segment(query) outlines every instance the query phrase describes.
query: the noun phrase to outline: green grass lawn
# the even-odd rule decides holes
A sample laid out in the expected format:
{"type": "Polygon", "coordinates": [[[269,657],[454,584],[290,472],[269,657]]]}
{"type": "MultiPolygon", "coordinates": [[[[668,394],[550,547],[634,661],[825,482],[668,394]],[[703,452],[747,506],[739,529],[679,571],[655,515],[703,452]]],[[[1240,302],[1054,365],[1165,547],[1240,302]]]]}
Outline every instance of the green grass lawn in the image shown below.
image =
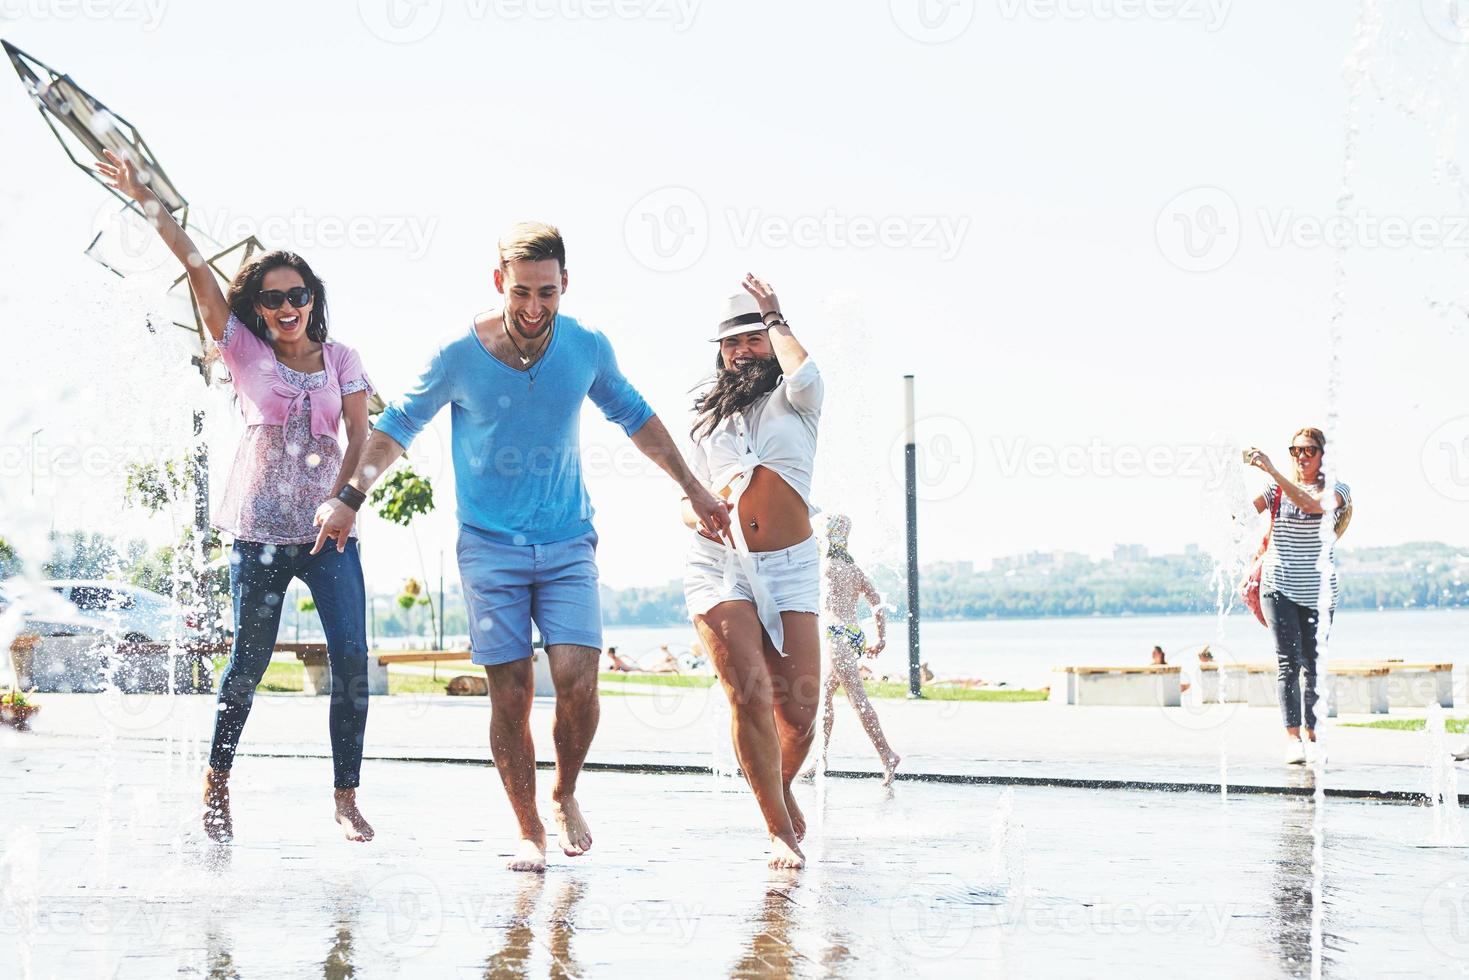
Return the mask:
{"type": "MultiPolygon", "coordinates": [[[[638,689],[652,686],[704,689],[714,686],[716,678],[703,675],[604,673],[599,674],[600,692],[605,696],[636,696],[649,693],[638,689]]],[[[941,686],[925,686],[924,698],[935,701],[965,701],[1007,703],[1044,701],[1048,695],[1045,691],[1021,689],[963,689],[941,686]]],[[[449,679],[463,670],[449,669],[436,679],[426,675],[389,672],[389,694],[445,694],[449,679]]],[[[258,690],[275,693],[301,693],[304,688],[304,667],[300,662],[276,660],[270,664],[258,690]]],[[[879,699],[907,699],[907,685],[900,682],[869,681],[865,684],[869,697],[879,699]]],[[[1423,728],[1422,720],[1398,719],[1353,726],[1419,730],[1423,728]]],[[[1449,721],[1449,731],[1464,733],[1469,718],[1449,721]]],[[[222,669],[223,660],[216,665],[222,669]]]]}
{"type": "Polygon", "coordinates": [[[715,682],[714,676],[663,674],[632,674],[617,672],[603,672],[598,674],[601,684],[643,684],[674,687],[705,688],[712,686],[715,682]]]}
{"type": "MultiPolygon", "coordinates": [[[[257,690],[275,693],[301,693],[304,689],[304,665],[297,661],[271,661],[257,690]]],[[[395,673],[389,672],[389,694],[445,694],[447,685],[453,674],[436,679],[425,675],[395,673]]]]}
{"type": "MultiPolygon", "coordinates": [[[[1423,731],[1425,727],[1425,719],[1388,719],[1376,721],[1359,723],[1347,723],[1342,727],[1368,728],[1401,731],[1423,731]]],[[[1445,728],[1448,733],[1455,734],[1463,734],[1469,731],[1469,718],[1445,719],[1445,728]]]]}
{"type": "MultiPolygon", "coordinates": [[[[925,699],[940,701],[971,701],[1008,703],[1042,701],[1048,696],[1046,691],[1019,689],[965,689],[939,685],[924,687],[925,699]]],[[[678,687],[705,688],[712,686],[716,680],[711,676],[659,674],[631,674],[602,672],[599,676],[603,694],[612,693],[621,687],[625,692],[631,685],[654,685],[678,687]]],[[[907,684],[899,682],[866,681],[865,686],[869,697],[883,699],[907,699],[907,684]]]]}

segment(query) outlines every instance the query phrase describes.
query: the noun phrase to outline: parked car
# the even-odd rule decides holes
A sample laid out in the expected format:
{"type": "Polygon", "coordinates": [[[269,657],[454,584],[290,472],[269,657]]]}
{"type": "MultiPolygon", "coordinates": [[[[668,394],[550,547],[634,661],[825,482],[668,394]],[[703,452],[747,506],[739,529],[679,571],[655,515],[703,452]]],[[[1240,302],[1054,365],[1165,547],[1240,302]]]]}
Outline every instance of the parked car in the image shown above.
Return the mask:
{"type": "Polygon", "coordinates": [[[103,624],[122,641],[132,643],[194,642],[203,638],[200,619],[193,613],[185,610],[170,598],[140,587],[124,583],[94,580],[61,580],[44,583],[75,608],[82,617],[103,624]]]}
{"type": "MultiPolygon", "coordinates": [[[[110,682],[123,691],[166,690],[171,657],[161,654],[118,654],[120,644],[198,644],[207,638],[197,618],[171,599],[138,586],[102,580],[59,580],[42,583],[41,589],[30,589],[22,582],[13,579],[0,584],[0,616],[19,619],[20,632],[40,637],[38,642],[16,658],[18,671],[27,675],[21,686],[34,686],[43,691],[99,691],[110,682]]],[[[178,690],[208,689],[212,681],[206,665],[187,659],[175,662],[174,681],[178,690]]]]}

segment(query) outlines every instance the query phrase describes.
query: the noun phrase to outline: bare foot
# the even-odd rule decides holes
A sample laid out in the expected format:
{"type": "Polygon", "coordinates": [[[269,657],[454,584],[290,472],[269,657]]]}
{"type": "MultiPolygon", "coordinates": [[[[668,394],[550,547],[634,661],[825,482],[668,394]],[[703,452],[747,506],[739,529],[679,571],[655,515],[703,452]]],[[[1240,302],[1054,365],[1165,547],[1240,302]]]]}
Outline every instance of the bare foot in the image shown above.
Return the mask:
{"type": "Polygon", "coordinates": [[[586,853],[592,846],[592,837],[586,821],[573,797],[567,797],[563,800],[551,802],[553,815],[557,825],[560,845],[566,856],[573,857],[586,853]]]}
{"type": "Polygon", "coordinates": [[[208,768],[205,778],[203,822],[205,831],[210,840],[218,844],[231,843],[233,836],[233,829],[228,786],[229,771],[217,772],[208,768]]]}
{"type": "Polygon", "coordinates": [[[361,814],[356,805],[355,789],[334,789],[335,811],[335,820],[342,828],[347,840],[357,842],[366,842],[375,838],[374,830],[361,814]]]}
{"type": "Polygon", "coordinates": [[[901,757],[895,753],[891,753],[884,762],[885,776],[883,780],[883,786],[891,786],[894,780],[896,770],[901,761],[901,757]]]}
{"type": "Polygon", "coordinates": [[[511,858],[506,866],[508,870],[520,872],[545,873],[546,867],[544,838],[539,842],[526,838],[521,838],[518,842],[511,858]]]}
{"type": "Polygon", "coordinates": [[[806,833],[806,822],[803,814],[796,802],[790,786],[786,785],[784,791],[785,802],[793,827],[796,842],[803,841],[806,833]]]}
{"type": "Polygon", "coordinates": [[[772,835],[771,840],[771,856],[768,862],[768,866],[773,869],[800,869],[804,867],[805,858],[796,841],[788,841],[780,837],[772,835]]]}

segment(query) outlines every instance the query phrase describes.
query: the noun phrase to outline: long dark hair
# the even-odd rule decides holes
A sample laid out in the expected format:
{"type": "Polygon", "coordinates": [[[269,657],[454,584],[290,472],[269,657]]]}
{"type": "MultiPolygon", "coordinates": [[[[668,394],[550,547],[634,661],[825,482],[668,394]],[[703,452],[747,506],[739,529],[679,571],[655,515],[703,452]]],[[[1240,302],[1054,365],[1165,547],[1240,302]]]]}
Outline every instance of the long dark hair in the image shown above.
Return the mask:
{"type": "Polygon", "coordinates": [[[725,368],[722,351],[717,351],[715,357],[715,376],[711,382],[706,383],[707,389],[697,396],[694,401],[695,421],[690,431],[691,438],[697,442],[708,436],[724,419],[747,408],[757,400],[775,389],[783,373],[776,357],[758,358],[745,365],[743,369],[725,368]]]}
{"type": "Polygon", "coordinates": [[[265,275],[275,268],[288,267],[296,271],[312,294],[312,308],[306,329],[307,338],[318,343],[325,343],[328,333],[328,308],[324,283],[316,276],[304,259],[291,251],[277,250],[260,255],[240,268],[228,287],[226,299],[231,312],[267,345],[271,342],[269,332],[255,312],[255,306],[265,275]]]}

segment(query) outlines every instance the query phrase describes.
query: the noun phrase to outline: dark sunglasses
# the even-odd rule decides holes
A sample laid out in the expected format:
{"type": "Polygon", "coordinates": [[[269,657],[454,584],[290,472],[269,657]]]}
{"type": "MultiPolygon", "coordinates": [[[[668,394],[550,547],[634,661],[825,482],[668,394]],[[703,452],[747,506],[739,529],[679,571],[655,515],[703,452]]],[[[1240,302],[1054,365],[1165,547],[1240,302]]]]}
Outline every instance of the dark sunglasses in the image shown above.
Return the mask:
{"type": "Polygon", "coordinates": [[[304,285],[284,291],[278,290],[264,290],[258,293],[257,302],[264,308],[270,310],[279,310],[283,303],[288,301],[293,307],[299,310],[310,303],[312,299],[312,290],[304,285]]]}
{"type": "Polygon", "coordinates": [[[1294,458],[1299,458],[1303,456],[1309,458],[1313,458],[1320,453],[1320,447],[1312,445],[1313,446],[1291,446],[1289,449],[1290,455],[1294,458]]]}

